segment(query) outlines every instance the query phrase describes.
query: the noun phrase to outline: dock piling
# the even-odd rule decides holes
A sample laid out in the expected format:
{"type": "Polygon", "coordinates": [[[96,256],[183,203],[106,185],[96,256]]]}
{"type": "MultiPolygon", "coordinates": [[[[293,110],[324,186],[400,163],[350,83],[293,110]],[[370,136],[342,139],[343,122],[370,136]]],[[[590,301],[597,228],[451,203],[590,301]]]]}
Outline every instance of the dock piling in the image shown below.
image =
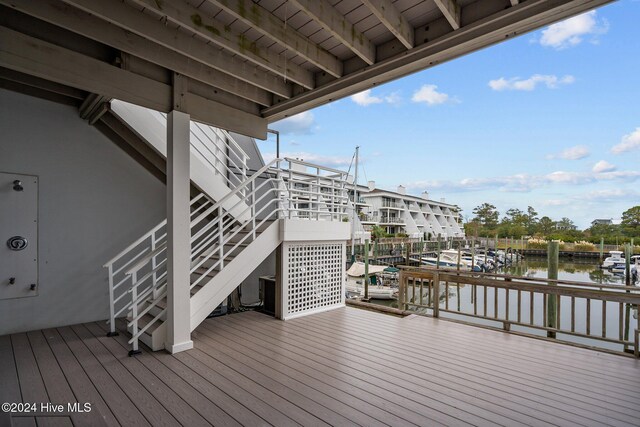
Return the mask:
{"type": "Polygon", "coordinates": [[[369,302],[369,240],[366,238],[364,248],[364,260],[365,264],[364,281],[364,300],[369,302]]]}
{"type": "Polygon", "coordinates": [[[604,237],[601,237],[600,245],[599,249],[599,253],[600,263],[604,262],[603,261],[604,247],[604,237]]]}

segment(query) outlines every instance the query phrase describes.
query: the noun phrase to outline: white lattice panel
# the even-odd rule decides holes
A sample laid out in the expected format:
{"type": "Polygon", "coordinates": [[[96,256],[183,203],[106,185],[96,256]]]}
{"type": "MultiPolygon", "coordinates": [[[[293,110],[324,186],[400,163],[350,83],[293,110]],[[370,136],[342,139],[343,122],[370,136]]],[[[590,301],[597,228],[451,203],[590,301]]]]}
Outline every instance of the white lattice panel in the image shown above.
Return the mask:
{"type": "Polygon", "coordinates": [[[345,253],[346,247],[344,242],[303,242],[299,243],[285,243],[283,249],[283,319],[301,316],[342,306],[344,305],[345,259],[345,253]]]}

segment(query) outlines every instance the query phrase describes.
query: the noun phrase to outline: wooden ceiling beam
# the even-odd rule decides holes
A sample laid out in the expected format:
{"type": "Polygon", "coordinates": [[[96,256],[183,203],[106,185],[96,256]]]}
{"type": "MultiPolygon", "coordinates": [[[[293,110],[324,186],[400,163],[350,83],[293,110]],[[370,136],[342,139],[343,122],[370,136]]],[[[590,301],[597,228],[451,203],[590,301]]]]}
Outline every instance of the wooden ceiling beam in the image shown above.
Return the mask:
{"type": "Polygon", "coordinates": [[[228,13],[276,42],[293,51],[321,69],[335,77],[341,77],[343,72],[343,64],[339,59],[289,26],[268,10],[249,0],[216,0],[212,2],[228,13]]]}
{"type": "Polygon", "coordinates": [[[294,4],[331,34],[334,37],[350,49],[368,64],[371,65],[375,63],[375,46],[359,31],[339,12],[326,0],[291,0],[294,4]]]}
{"type": "Polygon", "coordinates": [[[433,0],[443,14],[454,30],[458,30],[461,26],[461,15],[460,8],[456,1],[457,0],[433,0]]]}
{"type": "MultiPolygon", "coordinates": [[[[258,46],[254,41],[247,38],[244,34],[235,32],[230,28],[219,21],[206,15],[200,10],[181,0],[132,0],[138,4],[145,7],[190,30],[216,45],[257,65],[280,76],[284,80],[290,80],[308,89],[313,89],[315,85],[315,80],[312,72],[286,60],[285,56],[263,47],[258,46]]],[[[94,0],[82,0],[94,2],[94,0]]]]}
{"type": "Polygon", "coordinates": [[[380,21],[408,50],[414,47],[414,29],[403,15],[395,7],[390,0],[361,0],[380,21]]]}
{"type": "Polygon", "coordinates": [[[63,0],[64,2],[137,35],[196,61],[243,80],[256,86],[288,99],[292,96],[292,86],[279,77],[265,73],[241,59],[221,50],[214,49],[206,43],[196,39],[183,32],[170,29],[162,22],[120,2],[85,0],[63,0]]]}
{"type": "MultiPolygon", "coordinates": [[[[0,46],[0,66],[16,71],[107,97],[118,99],[161,112],[168,112],[172,110],[172,87],[168,84],[145,77],[82,54],[4,27],[0,27],[0,39],[4,41],[0,46]]],[[[267,121],[257,115],[237,109],[192,93],[187,93],[186,98],[192,120],[257,138],[266,140],[267,121]]]]}
{"type": "MultiPolygon", "coordinates": [[[[262,110],[261,115],[271,123],[297,114],[415,72],[427,69],[442,63],[558,21],[610,3],[613,0],[528,0],[515,7],[504,8],[504,0],[493,0],[495,12],[488,14],[478,6],[475,10],[470,4],[469,23],[458,31],[448,31],[434,39],[418,45],[400,55],[393,55],[368,67],[354,71],[339,79],[324,83],[313,91],[300,94],[291,99],[280,102],[262,110]]],[[[444,25],[449,25],[444,18],[437,18],[444,25]]]]}
{"type": "Polygon", "coordinates": [[[224,69],[223,64],[218,64],[218,69],[206,66],[199,62],[191,61],[185,56],[130,32],[57,0],[42,0],[37,2],[32,0],[0,0],[0,3],[26,14],[61,27],[140,58],[177,72],[206,84],[223,89],[230,93],[265,106],[271,105],[272,99],[270,92],[246,82],[219,70],[224,69]]]}

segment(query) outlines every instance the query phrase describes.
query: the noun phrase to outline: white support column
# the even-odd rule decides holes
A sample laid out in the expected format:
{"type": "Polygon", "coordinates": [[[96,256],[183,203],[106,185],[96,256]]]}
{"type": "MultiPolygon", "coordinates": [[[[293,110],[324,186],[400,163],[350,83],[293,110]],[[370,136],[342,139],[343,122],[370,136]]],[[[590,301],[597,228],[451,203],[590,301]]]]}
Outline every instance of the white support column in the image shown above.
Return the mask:
{"type": "Polygon", "coordinates": [[[167,295],[167,335],[164,347],[171,353],[175,353],[193,348],[193,343],[190,337],[190,203],[190,147],[189,134],[190,118],[189,114],[174,110],[167,115],[167,262],[168,288],[167,295]]]}

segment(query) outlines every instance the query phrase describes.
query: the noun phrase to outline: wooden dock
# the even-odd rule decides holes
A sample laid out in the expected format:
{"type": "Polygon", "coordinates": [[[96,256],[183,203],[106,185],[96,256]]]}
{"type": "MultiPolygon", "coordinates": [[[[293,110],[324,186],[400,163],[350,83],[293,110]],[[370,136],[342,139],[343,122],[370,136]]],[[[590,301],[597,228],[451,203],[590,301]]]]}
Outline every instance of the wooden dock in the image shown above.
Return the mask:
{"type": "MultiPolygon", "coordinates": [[[[432,318],[413,316],[400,318],[348,307],[283,322],[253,311],[207,320],[193,334],[195,349],[174,355],[147,351],[134,358],[127,357],[126,334],[107,339],[105,324],[92,323],[0,337],[0,402],[92,403],[92,411],[84,414],[13,414],[13,425],[124,425],[319,426],[433,426],[440,425],[463,426],[637,426],[640,419],[640,360],[487,330],[432,318]]],[[[0,426],[9,421],[5,413],[0,426]]]]}

